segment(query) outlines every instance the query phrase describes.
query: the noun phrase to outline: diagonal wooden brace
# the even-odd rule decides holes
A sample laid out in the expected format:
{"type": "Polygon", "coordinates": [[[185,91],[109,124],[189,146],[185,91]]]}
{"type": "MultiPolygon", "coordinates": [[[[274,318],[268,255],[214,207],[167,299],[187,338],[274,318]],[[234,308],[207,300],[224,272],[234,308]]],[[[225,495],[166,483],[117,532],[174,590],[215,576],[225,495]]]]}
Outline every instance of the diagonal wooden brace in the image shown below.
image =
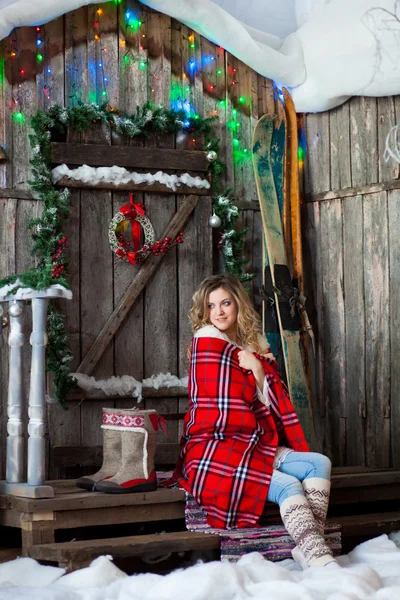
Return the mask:
{"type": "MultiPolygon", "coordinates": [[[[153,254],[146,259],[144,264],[138,272],[135,278],[129,286],[111,315],[98,335],[95,341],[77,369],[77,372],[90,375],[125,318],[131,309],[165,255],[160,253],[157,257],[153,254]]],[[[189,195],[184,201],[170,222],[163,234],[162,238],[168,237],[175,238],[182,229],[200,199],[199,195],[189,195]]]]}

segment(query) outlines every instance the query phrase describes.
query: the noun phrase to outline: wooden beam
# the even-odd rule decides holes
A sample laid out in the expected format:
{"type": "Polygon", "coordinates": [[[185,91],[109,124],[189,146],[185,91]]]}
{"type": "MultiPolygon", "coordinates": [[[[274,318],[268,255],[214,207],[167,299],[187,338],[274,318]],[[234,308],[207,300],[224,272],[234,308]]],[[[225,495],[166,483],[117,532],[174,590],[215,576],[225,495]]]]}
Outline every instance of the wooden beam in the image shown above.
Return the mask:
{"type": "Polygon", "coordinates": [[[366,185],[355,187],[349,187],[338,190],[333,190],[315,194],[309,194],[304,197],[303,203],[320,202],[360,195],[364,195],[384,191],[388,191],[396,189],[400,189],[400,180],[392,180],[392,181],[366,185]]]}
{"type": "Polygon", "coordinates": [[[220,537],[204,533],[195,533],[187,531],[143,535],[91,540],[35,545],[29,549],[29,556],[41,560],[58,563],[68,561],[78,563],[92,559],[102,554],[110,554],[114,557],[121,558],[136,556],[141,556],[148,553],[156,553],[183,552],[191,550],[205,550],[218,549],[220,545],[220,537]]]}
{"type": "MultiPolygon", "coordinates": [[[[90,349],[77,369],[79,373],[91,374],[98,361],[122,323],[148,282],[165,255],[160,253],[157,257],[153,254],[148,257],[136,276],[125,292],[120,301],[102,329],[90,349]]],[[[186,198],[164,232],[162,238],[168,237],[175,238],[182,229],[199,201],[199,196],[191,195],[186,198]]]]}
{"type": "Polygon", "coordinates": [[[210,189],[192,187],[184,185],[177,186],[175,190],[172,189],[164,184],[157,182],[150,184],[135,184],[132,182],[117,184],[107,182],[103,182],[95,184],[85,182],[67,177],[64,177],[58,181],[56,185],[60,187],[87,189],[116,190],[114,191],[129,190],[135,192],[146,192],[157,193],[194,195],[205,196],[210,194],[210,189]]]}
{"type": "Polygon", "coordinates": [[[13,199],[36,200],[30,191],[22,190],[14,188],[4,188],[0,189],[0,198],[13,199]]]}
{"type": "MultiPolygon", "coordinates": [[[[117,394],[113,395],[108,395],[104,393],[104,391],[95,389],[91,390],[85,390],[75,387],[70,392],[68,395],[68,401],[78,401],[83,399],[88,400],[131,400],[136,402],[136,398],[133,398],[130,394],[122,395],[117,394]]],[[[157,389],[144,387],[142,389],[142,398],[162,398],[164,399],[170,397],[188,397],[188,391],[187,387],[161,387],[157,389]]]]}
{"type": "Polygon", "coordinates": [[[96,144],[64,143],[52,142],[52,162],[56,164],[62,164],[98,166],[115,166],[144,169],[177,170],[185,170],[206,172],[208,168],[207,152],[203,151],[175,150],[160,148],[146,148],[131,146],[113,146],[96,144]]]}

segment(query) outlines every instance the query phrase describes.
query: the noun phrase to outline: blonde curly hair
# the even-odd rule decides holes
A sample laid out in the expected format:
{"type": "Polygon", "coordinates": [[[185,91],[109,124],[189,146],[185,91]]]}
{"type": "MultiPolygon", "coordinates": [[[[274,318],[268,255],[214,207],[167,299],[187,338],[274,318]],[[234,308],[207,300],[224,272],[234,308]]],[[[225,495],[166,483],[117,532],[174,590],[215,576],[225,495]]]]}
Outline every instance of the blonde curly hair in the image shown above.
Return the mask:
{"type": "Polygon", "coordinates": [[[237,316],[237,334],[242,346],[249,347],[260,354],[266,351],[260,345],[261,322],[260,318],[252,305],[248,295],[243,285],[237,277],[227,274],[218,274],[206,278],[200,285],[198,289],[193,296],[193,305],[189,312],[189,316],[192,326],[193,333],[206,325],[210,325],[208,303],[210,293],[220,288],[226,290],[234,299],[238,313],[237,316]]]}

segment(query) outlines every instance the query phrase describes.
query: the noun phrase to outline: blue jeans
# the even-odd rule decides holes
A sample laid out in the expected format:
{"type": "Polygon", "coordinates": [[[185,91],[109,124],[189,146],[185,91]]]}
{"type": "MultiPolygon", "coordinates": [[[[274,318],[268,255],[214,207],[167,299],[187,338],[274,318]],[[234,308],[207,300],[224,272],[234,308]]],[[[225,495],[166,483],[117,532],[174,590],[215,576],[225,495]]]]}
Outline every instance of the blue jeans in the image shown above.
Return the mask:
{"type": "Polygon", "coordinates": [[[304,495],[303,487],[301,482],[306,479],[317,477],[330,480],[331,466],[331,462],[328,457],[318,453],[310,452],[290,452],[281,463],[278,470],[274,469],[268,493],[267,500],[275,503],[279,505],[290,496],[299,495],[304,495]]]}

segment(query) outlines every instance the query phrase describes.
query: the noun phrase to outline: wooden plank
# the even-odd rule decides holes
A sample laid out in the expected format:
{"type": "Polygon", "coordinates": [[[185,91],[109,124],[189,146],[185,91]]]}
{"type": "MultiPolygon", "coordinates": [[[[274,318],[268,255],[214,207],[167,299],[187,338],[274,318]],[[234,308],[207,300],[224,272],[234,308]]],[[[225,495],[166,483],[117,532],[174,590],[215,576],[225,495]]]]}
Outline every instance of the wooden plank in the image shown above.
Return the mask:
{"type": "Polygon", "coordinates": [[[41,26],[37,36],[42,42],[38,50],[41,52],[44,58],[38,65],[37,86],[38,108],[45,110],[55,103],[64,105],[64,83],[65,79],[64,64],[64,20],[62,16],[41,26]]]}
{"type": "Polygon", "coordinates": [[[120,107],[119,88],[119,56],[118,21],[118,2],[108,2],[101,5],[96,4],[88,7],[88,23],[90,27],[93,22],[92,30],[100,36],[99,40],[95,45],[96,49],[97,69],[96,67],[97,87],[99,89],[98,100],[99,104],[106,100],[111,107],[120,107]]]}
{"type": "Polygon", "coordinates": [[[74,493],[62,493],[58,494],[52,499],[46,499],[36,500],[18,497],[12,497],[12,507],[15,511],[19,511],[28,517],[41,518],[41,515],[48,513],[53,513],[55,522],[63,511],[87,510],[101,508],[118,509],[121,507],[140,506],[144,504],[150,508],[152,505],[173,504],[184,504],[185,500],[185,491],[177,489],[165,489],[161,488],[155,491],[115,495],[116,494],[103,494],[99,492],[78,491],[74,493]]]}
{"type": "Polygon", "coordinates": [[[352,516],[336,516],[328,521],[340,524],[342,537],[357,536],[361,535],[364,537],[376,536],[383,533],[389,533],[399,529],[400,525],[400,512],[394,512],[384,513],[380,513],[352,516]]]}
{"type": "Polygon", "coordinates": [[[393,467],[400,468],[400,437],[398,433],[400,429],[400,404],[398,400],[400,397],[400,371],[397,360],[393,358],[399,356],[400,350],[400,290],[397,284],[400,273],[400,247],[398,243],[398,233],[400,230],[400,191],[393,191],[388,193],[388,219],[389,271],[390,275],[389,290],[390,295],[389,297],[390,346],[391,353],[390,372],[390,398],[392,399],[391,406],[391,454],[393,467]]]}
{"type": "Polygon", "coordinates": [[[319,204],[311,204],[303,207],[302,213],[303,223],[302,227],[304,244],[303,249],[305,295],[307,299],[306,310],[313,328],[315,339],[315,355],[312,351],[312,346],[309,342],[311,392],[313,401],[313,410],[315,422],[317,446],[314,450],[322,452],[325,433],[324,429],[325,417],[324,386],[324,354],[323,331],[323,296],[321,270],[321,233],[320,210],[319,204]]]}
{"type": "Polygon", "coordinates": [[[27,124],[32,115],[36,113],[38,107],[36,82],[37,68],[37,59],[36,32],[34,27],[22,27],[15,30],[18,47],[18,60],[12,63],[13,67],[13,97],[18,103],[13,108],[13,112],[21,111],[24,116],[24,121],[13,121],[13,139],[12,150],[13,186],[23,189],[29,189],[29,181],[32,177],[30,164],[31,152],[28,134],[29,130],[27,124]]]}
{"type": "MultiPolygon", "coordinates": [[[[118,4],[120,28],[119,32],[120,40],[120,64],[119,68],[120,78],[120,96],[121,108],[128,114],[134,114],[137,106],[143,106],[147,100],[147,70],[139,66],[147,63],[146,11],[137,2],[129,1],[118,4]],[[130,26],[131,19],[137,19],[134,23],[134,27],[130,26]],[[139,28],[135,25],[139,22],[143,23],[139,28]]],[[[143,298],[141,294],[132,310],[127,315],[123,326],[116,333],[114,340],[114,350],[115,372],[116,376],[132,375],[140,382],[143,378],[143,360],[144,356],[143,347],[144,322],[143,317],[143,298]]],[[[123,294],[136,275],[140,267],[133,266],[126,262],[115,258],[113,266],[114,272],[114,306],[118,305],[123,294]]],[[[118,139],[113,135],[113,144],[122,144],[131,148],[142,149],[144,144],[143,136],[138,136],[131,138],[122,137],[118,139]]],[[[114,215],[128,200],[128,194],[124,192],[113,192],[113,211],[114,215]]],[[[132,406],[132,399],[117,398],[115,404],[120,407],[127,407],[132,406]]],[[[135,192],[135,202],[144,203],[144,194],[141,192],[135,192]]]]}
{"type": "Polygon", "coordinates": [[[346,188],[351,186],[351,167],[350,144],[350,104],[347,102],[342,105],[329,111],[330,139],[330,154],[331,176],[331,188],[336,189],[346,188]]]}
{"type": "MultiPolygon", "coordinates": [[[[72,301],[56,303],[57,307],[65,316],[65,328],[69,335],[69,347],[73,356],[70,367],[73,372],[81,361],[81,260],[81,242],[84,238],[84,234],[81,230],[81,190],[71,190],[68,218],[63,223],[63,233],[67,236],[68,246],[66,253],[69,260],[69,282],[73,295],[72,301]]],[[[65,15],[65,101],[67,106],[75,106],[79,100],[85,101],[87,92],[87,48],[86,43],[87,9],[86,7],[65,15]]],[[[82,408],[78,400],[68,402],[68,410],[62,409],[58,403],[48,404],[47,409],[50,452],[49,453],[49,476],[61,478],[66,476],[65,470],[61,470],[54,465],[52,453],[52,447],[62,445],[81,445],[81,418],[82,408]]],[[[81,133],[69,129],[67,133],[67,142],[81,142],[81,133]]],[[[57,70],[62,67],[58,63],[59,57],[54,57],[58,64],[53,69],[54,83],[58,82],[60,75],[57,70]]],[[[51,394],[51,377],[48,377],[49,390],[51,394]]]]}
{"type": "Polygon", "coordinates": [[[364,245],[363,249],[364,265],[365,313],[366,340],[365,345],[366,369],[366,402],[367,406],[366,431],[366,462],[367,466],[388,467],[390,463],[390,360],[389,333],[389,262],[387,208],[386,193],[382,192],[378,194],[371,194],[364,198],[363,208],[364,214],[364,245]]]}
{"type": "Polygon", "coordinates": [[[329,117],[329,113],[320,113],[318,114],[307,114],[305,120],[305,125],[307,141],[307,150],[305,158],[305,190],[306,194],[327,191],[331,189],[330,176],[330,146],[329,117]]]}
{"type": "Polygon", "coordinates": [[[258,120],[258,111],[256,106],[257,113],[253,118],[253,106],[251,69],[241,61],[238,61],[236,77],[239,82],[231,88],[235,90],[234,105],[238,111],[236,120],[239,128],[236,134],[240,141],[239,151],[234,155],[235,169],[235,194],[245,201],[258,199],[252,161],[252,135],[258,120]]]}
{"type": "MultiPolygon", "coordinates": [[[[356,488],[333,488],[330,498],[330,506],[336,506],[362,503],[366,501],[366,489],[363,487],[358,487],[356,488]]],[[[385,485],[369,486],[367,491],[368,497],[368,503],[374,502],[385,503],[391,501],[400,501],[400,484],[394,484],[392,485],[385,485]]]]}
{"type": "Polygon", "coordinates": [[[21,190],[14,188],[6,188],[4,189],[0,189],[0,199],[8,198],[19,199],[23,199],[36,201],[36,197],[35,199],[30,191],[21,190]]]}
{"type": "MultiPolygon", "coordinates": [[[[6,200],[0,200],[0,260],[1,272],[3,276],[13,275],[16,271],[16,223],[18,203],[16,199],[10,199],[6,200]]],[[[7,436],[7,423],[8,419],[7,412],[8,383],[9,371],[9,352],[8,339],[9,329],[3,328],[3,337],[4,343],[0,353],[0,428],[2,439],[5,440],[7,436]]],[[[4,478],[6,463],[6,451],[1,453],[0,472],[4,478]]]]}
{"type": "Polygon", "coordinates": [[[400,180],[394,180],[394,181],[371,184],[355,187],[351,187],[340,190],[333,190],[319,194],[308,195],[304,197],[304,203],[313,202],[321,202],[341,198],[351,197],[359,195],[363,195],[385,191],[400,189],[400,180]]]}
{"type": "Polygon", "coordinates": [[[268,114],[272,116],[276,115],[274,96],[273,85],[272,81],[258,74],[257,77],[258,99],[258,113],[260,118],[264,114],[268,114]]]}
{"type": "Polygon", "coordinates": [[[211,213],[211,197],[205,202],[198,204],[185,230],[184,243],[178,249],[179,278],[178,283],[178,311],[179,333],[179,376],[182,377],[188,373],[188,363],[187,352],[192,335],[190,324],[187,316],[192,303],[192,296],[204,278],[212,275],[212,230],[208,224],[209,217],[211,213]]]}
{"type": "Polygon", "coordinates": [[[29,556],[38,560],[44,560],[54,562],[74,560],[87,560],[105,554],[110,554],[115,558],[121,558],[135,556],[141,556],[148,553],[173,552],[183,552],[193,550],[205,550],[218,549],[220,545],[220,536],[184,531],[178,532],[111,538],[106,539],[66,542],[54,544],[43,544],[39,546],[32,546],[29,551],[29,556]]]}
{"type": "MultiPolygon", "coordinates": [[[[176,280],[177,275],[176,258],[176,247],[169,251],[162,264],[148,283],[144,292],[144,307],[143,322],[144,332],[143,369],[144,377],[150,377],[161,372],[177,373],[177,347],[176,280]],[[160,339],[166,340],[164,344],[160,345],[160,339]]],[[[172,38],[171,19],[166,15],[149,12],[146,19],[148,46],[148,95],[156,102],[169,107],[171,91],[171,70],[172,38]]],[[[157,239],[160,239],[160,232],[164,230],[170,219],[174,217],[176,209],[176,197],[162,197],[157,194],[157,190],[153,188],[145,197],[146,211],[155,229],[157,239]]],[[[175,152],[175,135],[164,135],[145,139],[145,145],[150,153],[156,148],[166,154],[175,152]]],[[[178,413],[178,402],[176,398],[161,398],[157,400],[145,399],[145,409],[155,408],[159,413],[178,413]]],[[[171,441],[177,441],[177,421],[168,423],[168,430],[171,441]]],[[[158,442],[165,440],[164,433],[158,431],[158,442]]]]}
{"type": "Polygon", "coordinates": [[[333,461],[335,465],[343,464],[345,455],[345,437],[344,420],[346,416],[346,383],[344,339],[344,310],[343,265],[342,220],[341,200],[324,203],[321,207],[321,233],[323,242],[321,250],[323,298],[324,378],[324,394],[326,405],[326,419],[328,423],[327,448],[328,454],[333,461]]]}
{"type": "MultiPolygon", "coordinates": [[[[131,308],[153,274],[159,264],[166,255],[161,253],[159,256],[152,255],[147,258],[145,263],[132,283],[131,283],[122,297],[120,302],[98,335],[95,341],[82,362],[77,371],[90,374],[121,324],[131,308]]],[[[198,196],[190,196],[177,212],[166,229],[162,237],[175,237],[183,228],[186,221],[195,207],[198,201],[198,196]]]]}
{"type": "Polygon", "coordinates": [[[171,503],[133,506],[120,506],[117,511],[111,510],[107,507],[103,508],[94,508],[90,510],[70,510],[57,513],[57,528],[64,529],[105,525],[115,525],[129,523],[138,523],[173,520],[179,519],[184,520],[184,501],[171,503]]]}
{"type": "Polygon", "coordinates": [[[396,124],[394,98],[393,96],[388,96],[386,97],[381,97],[377,99],[377,124],[378,146],[378,151],[377,155],[378,161],[378,181],[391,181],[399,178],[399,164],[391,158],[386,162],[384,158],[386,143],[386,139],[390,129],[396,124]]]}
{"type": "Polygon", "coordinates": [[[133,192],[145,192],[161,194],[174,194],[206,196],[210,193],[209,189],[193,187],[184,185],[180,185],[174,190],[164,184],[156,182],[151,184],[135,184],[131,182],[119,184],[118,185],[111,183],[103,182],[95,185],[72,179],[64,177],[57,182],[58,187],[76,188],[83,189],[119,191],[124,190],[129,190],[133,192]]]}
{"type": "MultiPolygon", "coordinates": [[[[81,314],[81,355],[84,356],[113,310],[113,296],[111,292],[113,285],[113,255],[110,250],[107,233],[109,224],[113,214],[112,193],[92,189],[81,191],[81,277],[86,289],[91,289],[91,294],[82,294],[80,306],[81,314]],[[95,262],[96,268],[92,269],[95,262]]],[[[116,28],[117,6],[111,4],[104,7],[88,6],[87,36],[87,49],[88,99],[92,102],[103,103],[108,97],[108,82],[103,79],[111,80],[113,68],[117,69],[114,41],[110,48],[111,55],[108,64],[111,73],[105,73],[106,63],[104,50],[107,27],[116,28]]],[[[81,404],[81,432],[82,440],[87,439],[89,445],[101,444],[103,439],[101,427],[102,421],[102,407],[113,406],[113,401],[101,401],[81,404]]],[[[97,123],[82,135],[82,142],[86,144],[111,145],[111,136],[109,128],[104,123],[97,123]]],[[[94,371],[94,376],[106,378],[114,374],[113,342],[105,350],[94,371]]],[[[115,94],[117,88],[112,83],[115,94]]]]}
{"type": "Polygon", "coordinates": [[[346,464],[361,466],[365,464],[365,421],[366,413],[365,392],[365,319],[363,265],[363,200],[361,196],[343,200],[343,231],[344,287],[346,299],[345,306],[345,332],[347,415],[347,431],[346,438],[351,441],[346,448],[346,464]]]}
{"type": "Polygon", "coordinates": [[[58,164],[66,163],[71,165],[108,166],[113,166],[149,169],[160,169],[165,170],[172,169],[198,171],[207,171],[208,167],[207,155],[206,151],[173,150],[161,148],[143,148],[120,146],[107,146],[99,144],[73,144],[52,142],[52,162],[58,164]]]}
{"type": "Polygon", "coordinates": [[[350,142],[351,164],[352,186],[359,186],[374,183],[378,181],[378,164],[377,155],[378,151],[377,132],[377,107],[375,98],[355,97],[350,100],[350,142]]]}
{"type": "MultiPolygon", "coordinates": [[[[188,317],[188,312],[192,304],[192,296],[204,278],[212,274],[212,230],[208,223],[209,217],[212,212],[212,199],[208,197],[206,201],[198,204],[189,222],[185,231],[184,243],[178,247],[178,263],[179,267],[177,287],[178,293],[178,319],[179,327],[178,350],[178,374],[181,378],[188,373],[189,362],[187,352],[190,345],[192,334],[190,323],[188,317]]],[[[188,409],[187,393],[185,398],[178,401],[179,410],[184,411],[188,409]]]]}
{"type": "MultiPolygon", "coordinates": [[[[0,140],[1,145],[6,151],[10,159],[12,159],[13,153],[13,130],[12,112],[10,108],[13,104],[12,95],[13,63],[16,58],[11,56],[11,52],[15,52],[15,48],[12,47],[11,42],[13,35],[0,41],[0,140]]],[[[8,160],[4,162],[0,162],[0,188],[13,187],[13,171],[12,160],[8,160]]]]}
{"type": "Polygon", "coordinates": [[[146,10],[134,0],[125,0],[121,3],[118,3],[119,27],[119,56],[120,60],[119,73],[119,80],[120,88],[119,92],[121,109],[124,110],[130,114],[134,113],[136,106],[142,106],[148,98],[147,91],[147,71],[145,67],[147,62],[146,10]],[[135,25],[139,22],[143,23],[139,28],[135,25]],[[131,26],[133,20],[135,26],[131,26]]]}
{"type": "Polygon", "coordinates": [[[79,102],[88,102],[88,71],[87,66],[88,62],[87,39],[88,9],[85,6],[69,13],[65,14],[65,95],[66,105],[70,107],[77,106],[79,102]]]}

